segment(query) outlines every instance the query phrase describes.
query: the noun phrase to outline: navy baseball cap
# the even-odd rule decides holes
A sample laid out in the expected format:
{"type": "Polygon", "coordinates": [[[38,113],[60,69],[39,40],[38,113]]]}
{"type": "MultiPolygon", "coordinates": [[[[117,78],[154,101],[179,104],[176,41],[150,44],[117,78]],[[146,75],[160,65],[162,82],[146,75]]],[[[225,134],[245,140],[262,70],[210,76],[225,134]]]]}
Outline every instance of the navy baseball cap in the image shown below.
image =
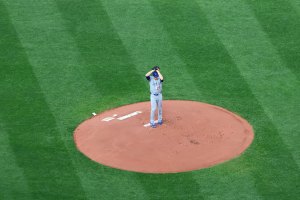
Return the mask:
{"type": "Polygon", "coordinates": [[[152,74],[155,78],[159,77],[158,72],[154,71],[152,74]]]}

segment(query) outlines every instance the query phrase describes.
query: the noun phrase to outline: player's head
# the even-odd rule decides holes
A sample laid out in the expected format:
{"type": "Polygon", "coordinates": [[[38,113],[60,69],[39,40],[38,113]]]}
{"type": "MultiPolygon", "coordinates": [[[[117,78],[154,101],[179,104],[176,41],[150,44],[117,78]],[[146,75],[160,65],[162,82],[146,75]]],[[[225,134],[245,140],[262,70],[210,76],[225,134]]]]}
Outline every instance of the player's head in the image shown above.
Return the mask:
{"type": "Polygon", "coordinates": [[[152,73],[153,77],[157,79],[159,76],[157,71],[155,71],[152,73]]]}

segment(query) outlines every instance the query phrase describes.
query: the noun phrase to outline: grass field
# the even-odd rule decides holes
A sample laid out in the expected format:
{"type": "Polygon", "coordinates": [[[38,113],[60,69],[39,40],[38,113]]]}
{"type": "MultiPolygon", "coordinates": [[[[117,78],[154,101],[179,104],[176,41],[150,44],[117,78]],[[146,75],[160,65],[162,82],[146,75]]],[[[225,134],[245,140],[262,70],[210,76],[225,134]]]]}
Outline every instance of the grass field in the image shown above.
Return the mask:
{"type": "Polygon", "coordinates": [[[11,0],[0,0],[0,199],[141,199],[145,200],[160,199],[206,199],[210,200],[219,199],[263,199],[294,200],[300,197],[300,102],[300,3],[296,0],[230,0],[226,1],[192,0],[45,0],[40,1],[32,0],[17,1],[11,0]],[[143,174],[112,169],[93,162],[76,150],[73,140],[73,131],[79,123],[91,116],[91,112],[99,112],[122,105],[149,100],[149,90],[144,74],[154,65],[159,65],[165,78],[164,89],[164,99],[185,99],[205,102],[223,107],[241,115],[251,123],[255,131],[255,140],[243,155],[233,160],[207,169],[175,174],[143,174]]]}

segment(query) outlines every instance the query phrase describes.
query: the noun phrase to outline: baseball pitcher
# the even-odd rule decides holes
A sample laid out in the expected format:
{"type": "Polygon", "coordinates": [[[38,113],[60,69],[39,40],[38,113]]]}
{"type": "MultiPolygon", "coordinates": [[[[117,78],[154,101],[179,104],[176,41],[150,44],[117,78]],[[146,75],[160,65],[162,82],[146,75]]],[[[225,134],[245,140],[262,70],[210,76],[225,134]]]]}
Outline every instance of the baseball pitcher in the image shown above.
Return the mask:
{"type": "Polygon", "coordinates": [[[150,90],[151,110],[150,120],[150,124],[152,128],[156,128],[154,117],[156,109],[158,108],[158,124],[161,125],[162,125],[163,121],[162,116],[162,89],[163,77],[161,73],[160,72],[160,67],[156,66],[154,67],[153,67],[151,71],[150,71],[145,75],[147,80],[149,81],[150,90]]]}

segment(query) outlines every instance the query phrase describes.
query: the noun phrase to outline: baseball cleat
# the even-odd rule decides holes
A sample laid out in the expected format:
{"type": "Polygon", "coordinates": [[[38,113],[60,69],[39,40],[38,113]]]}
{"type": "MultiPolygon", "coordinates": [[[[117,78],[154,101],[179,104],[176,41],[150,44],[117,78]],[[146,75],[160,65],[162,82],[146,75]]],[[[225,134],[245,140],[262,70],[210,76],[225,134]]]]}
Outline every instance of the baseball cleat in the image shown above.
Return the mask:
{"type": "Polygon", "coordinates": [[[150,126],[153,128],[156,128],[157,127],[155,123],[152,124],[151,122],[150,126]]]}
{"type": "Polygon", "coordinates": [[[158,121],[159,126],[160,125],[164,124],[163,123],[162,119],[161,121],[158,121]]]}

